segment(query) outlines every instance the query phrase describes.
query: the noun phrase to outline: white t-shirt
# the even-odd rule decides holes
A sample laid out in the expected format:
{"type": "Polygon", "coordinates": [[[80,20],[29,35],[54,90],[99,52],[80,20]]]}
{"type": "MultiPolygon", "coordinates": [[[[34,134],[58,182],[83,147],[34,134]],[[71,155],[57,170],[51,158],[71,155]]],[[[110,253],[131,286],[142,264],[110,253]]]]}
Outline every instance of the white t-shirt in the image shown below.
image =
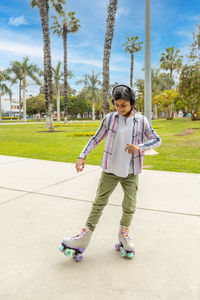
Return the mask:
{"type": "Polygon", "coordinates": [[[107,169],[106,170],[104,169],[105,172],[112,173],[120,177],[127,177],[129,173],[130,174],[133,174],[132,159],[131,161],[132,156],[133,155],[128,153],[128,149],[125,153],[125,149],[127,145],[128,144],[132,144],[133,121],[133,116],[131,117],[126,118],[120,115],[119,116],[119,125],[116,133],[111,160],[107,169]]]}

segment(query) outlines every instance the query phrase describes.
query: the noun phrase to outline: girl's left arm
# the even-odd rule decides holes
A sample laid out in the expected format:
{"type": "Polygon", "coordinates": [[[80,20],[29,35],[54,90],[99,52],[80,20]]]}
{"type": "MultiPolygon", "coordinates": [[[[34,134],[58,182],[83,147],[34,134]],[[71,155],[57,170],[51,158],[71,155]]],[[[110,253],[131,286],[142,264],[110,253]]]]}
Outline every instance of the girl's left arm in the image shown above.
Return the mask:
{"type": "Polygon", "coordinates": [[[155,130],[153,129],[148,121],[148,119],[144,116],[143,115],[144,119],[144,133],[145,137],[150,141],[148,141],[142,144],[139,144],[140,150],[140,151],[144,151],[152,149],[157,147],[161,145],[162,142],[160,137],[156,134],[155,130]]]}

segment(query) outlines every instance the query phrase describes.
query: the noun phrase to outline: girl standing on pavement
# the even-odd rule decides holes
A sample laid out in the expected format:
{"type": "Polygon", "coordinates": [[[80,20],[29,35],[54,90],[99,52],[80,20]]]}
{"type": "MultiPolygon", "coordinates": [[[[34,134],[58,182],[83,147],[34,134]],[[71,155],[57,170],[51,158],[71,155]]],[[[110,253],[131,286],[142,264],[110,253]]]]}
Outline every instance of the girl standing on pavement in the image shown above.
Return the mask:
{"type": "Polygon", "coordinates": [[[121,249],[122,256],[132,257],[134,253],[133,241],[129,236],[130,227],[136,205],[136,196],[138,188],[138,174],[141,174],[145,151],[156,147],[161,144],[161,140],[149,123],[146,117],[138,113],[134,108],[135,102],[135,95],[132,89],[125,85],[116,85],[112,92],[112,101],[115,106],[116,112],[112,112],[106,115],[96,133],[89,141],[79,156],[76,166],[77,172],[83,171],[85,164],[85,160],[88,154],[106,137],[105,147],[101,164],[102,172],[94,202],[88,218],[84,227],[79,234],[70,238],[65,238],[59,249],[69,256],[71,249],[75,250],[74,256],[78,261],[82,261],[82,254],[88,245],[91,237],[94,231],[105,206],[108,202],[109,197],[120,181],[124,194],[124,198],[122,204],[122,215],[118,234],[119,244],[116,244],[116,250],[121,249]]]}

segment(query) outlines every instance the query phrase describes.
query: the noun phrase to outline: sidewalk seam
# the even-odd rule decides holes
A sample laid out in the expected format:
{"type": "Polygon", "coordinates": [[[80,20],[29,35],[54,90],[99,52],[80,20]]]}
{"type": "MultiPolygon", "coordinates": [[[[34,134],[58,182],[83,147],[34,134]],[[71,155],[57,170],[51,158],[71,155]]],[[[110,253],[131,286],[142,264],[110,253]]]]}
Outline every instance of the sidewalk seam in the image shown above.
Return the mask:
{"type": "MultiPolygon", "coordinates": [[[[86,203],[93,203],[93,200],[91,200],[81,199],[68,197],[52,195],[48,194],[40,193],[36,191],[26,191],[14,189],[3,188],[4,189],[16,191],[20,192],[24,192],[25,194],[16,197],[5,201],[0,203],[0,206],[8,202],[21,198],[30,194],[32,194],[44,196],[57,198],[70,200],[74,201],[78,201],[86,203]]],[[[200,215],[196,214],[186,213],[170,211],[155,209],[139,207],[136,206],[136,210],[143,210],[156,212],[174,214],[187,216],[194,217],[200,217],[200,215]]],[[[119,204],[115,204],[109,203],[106,205],[110,206],[121,207],[121,205],[119,204]]],[[[1,188],[3,187],[0,187],[1,188]]]]}
{"type": "MultiPolygon", "coordinates": [[[[35,191],[38,191],[54,186],[58,184],[59,184],[70,181],[74,179],[77,179],[77,176],[73,176],[73,177],[57,182],[41,188],[40,188],[35,191]]],[[[89,174],[93,172],[95,172],[99,170],[97,169],[93,170],[92,170],[79,175],[79,177],[89,174]]]]}
{"type": "Polygon", "coordinates": [[[13,161],[6,162],[2,162],[2,164],[0,161],[0,165],[7,164],[16,163],[17,162],[21,162],[28,159],[29,158],[24,158],[24,159],[13,161]]]}

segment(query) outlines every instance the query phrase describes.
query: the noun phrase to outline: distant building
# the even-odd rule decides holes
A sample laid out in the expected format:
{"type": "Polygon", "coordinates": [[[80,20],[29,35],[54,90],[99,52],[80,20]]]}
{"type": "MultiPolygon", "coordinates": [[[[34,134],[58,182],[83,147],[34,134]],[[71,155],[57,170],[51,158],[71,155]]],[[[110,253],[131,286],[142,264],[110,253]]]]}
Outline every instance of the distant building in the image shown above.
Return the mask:
{"type": "Polygon", "coordinates": [[[19,114],[19,100],[14,99],[13,98],[11,103],[10,104],[10,99],[6,98],[2,99],[2,111],[4,115],[10,115],[10,110],[12,110],[12,115],[14,116],[18,116],[19,114]]]}

